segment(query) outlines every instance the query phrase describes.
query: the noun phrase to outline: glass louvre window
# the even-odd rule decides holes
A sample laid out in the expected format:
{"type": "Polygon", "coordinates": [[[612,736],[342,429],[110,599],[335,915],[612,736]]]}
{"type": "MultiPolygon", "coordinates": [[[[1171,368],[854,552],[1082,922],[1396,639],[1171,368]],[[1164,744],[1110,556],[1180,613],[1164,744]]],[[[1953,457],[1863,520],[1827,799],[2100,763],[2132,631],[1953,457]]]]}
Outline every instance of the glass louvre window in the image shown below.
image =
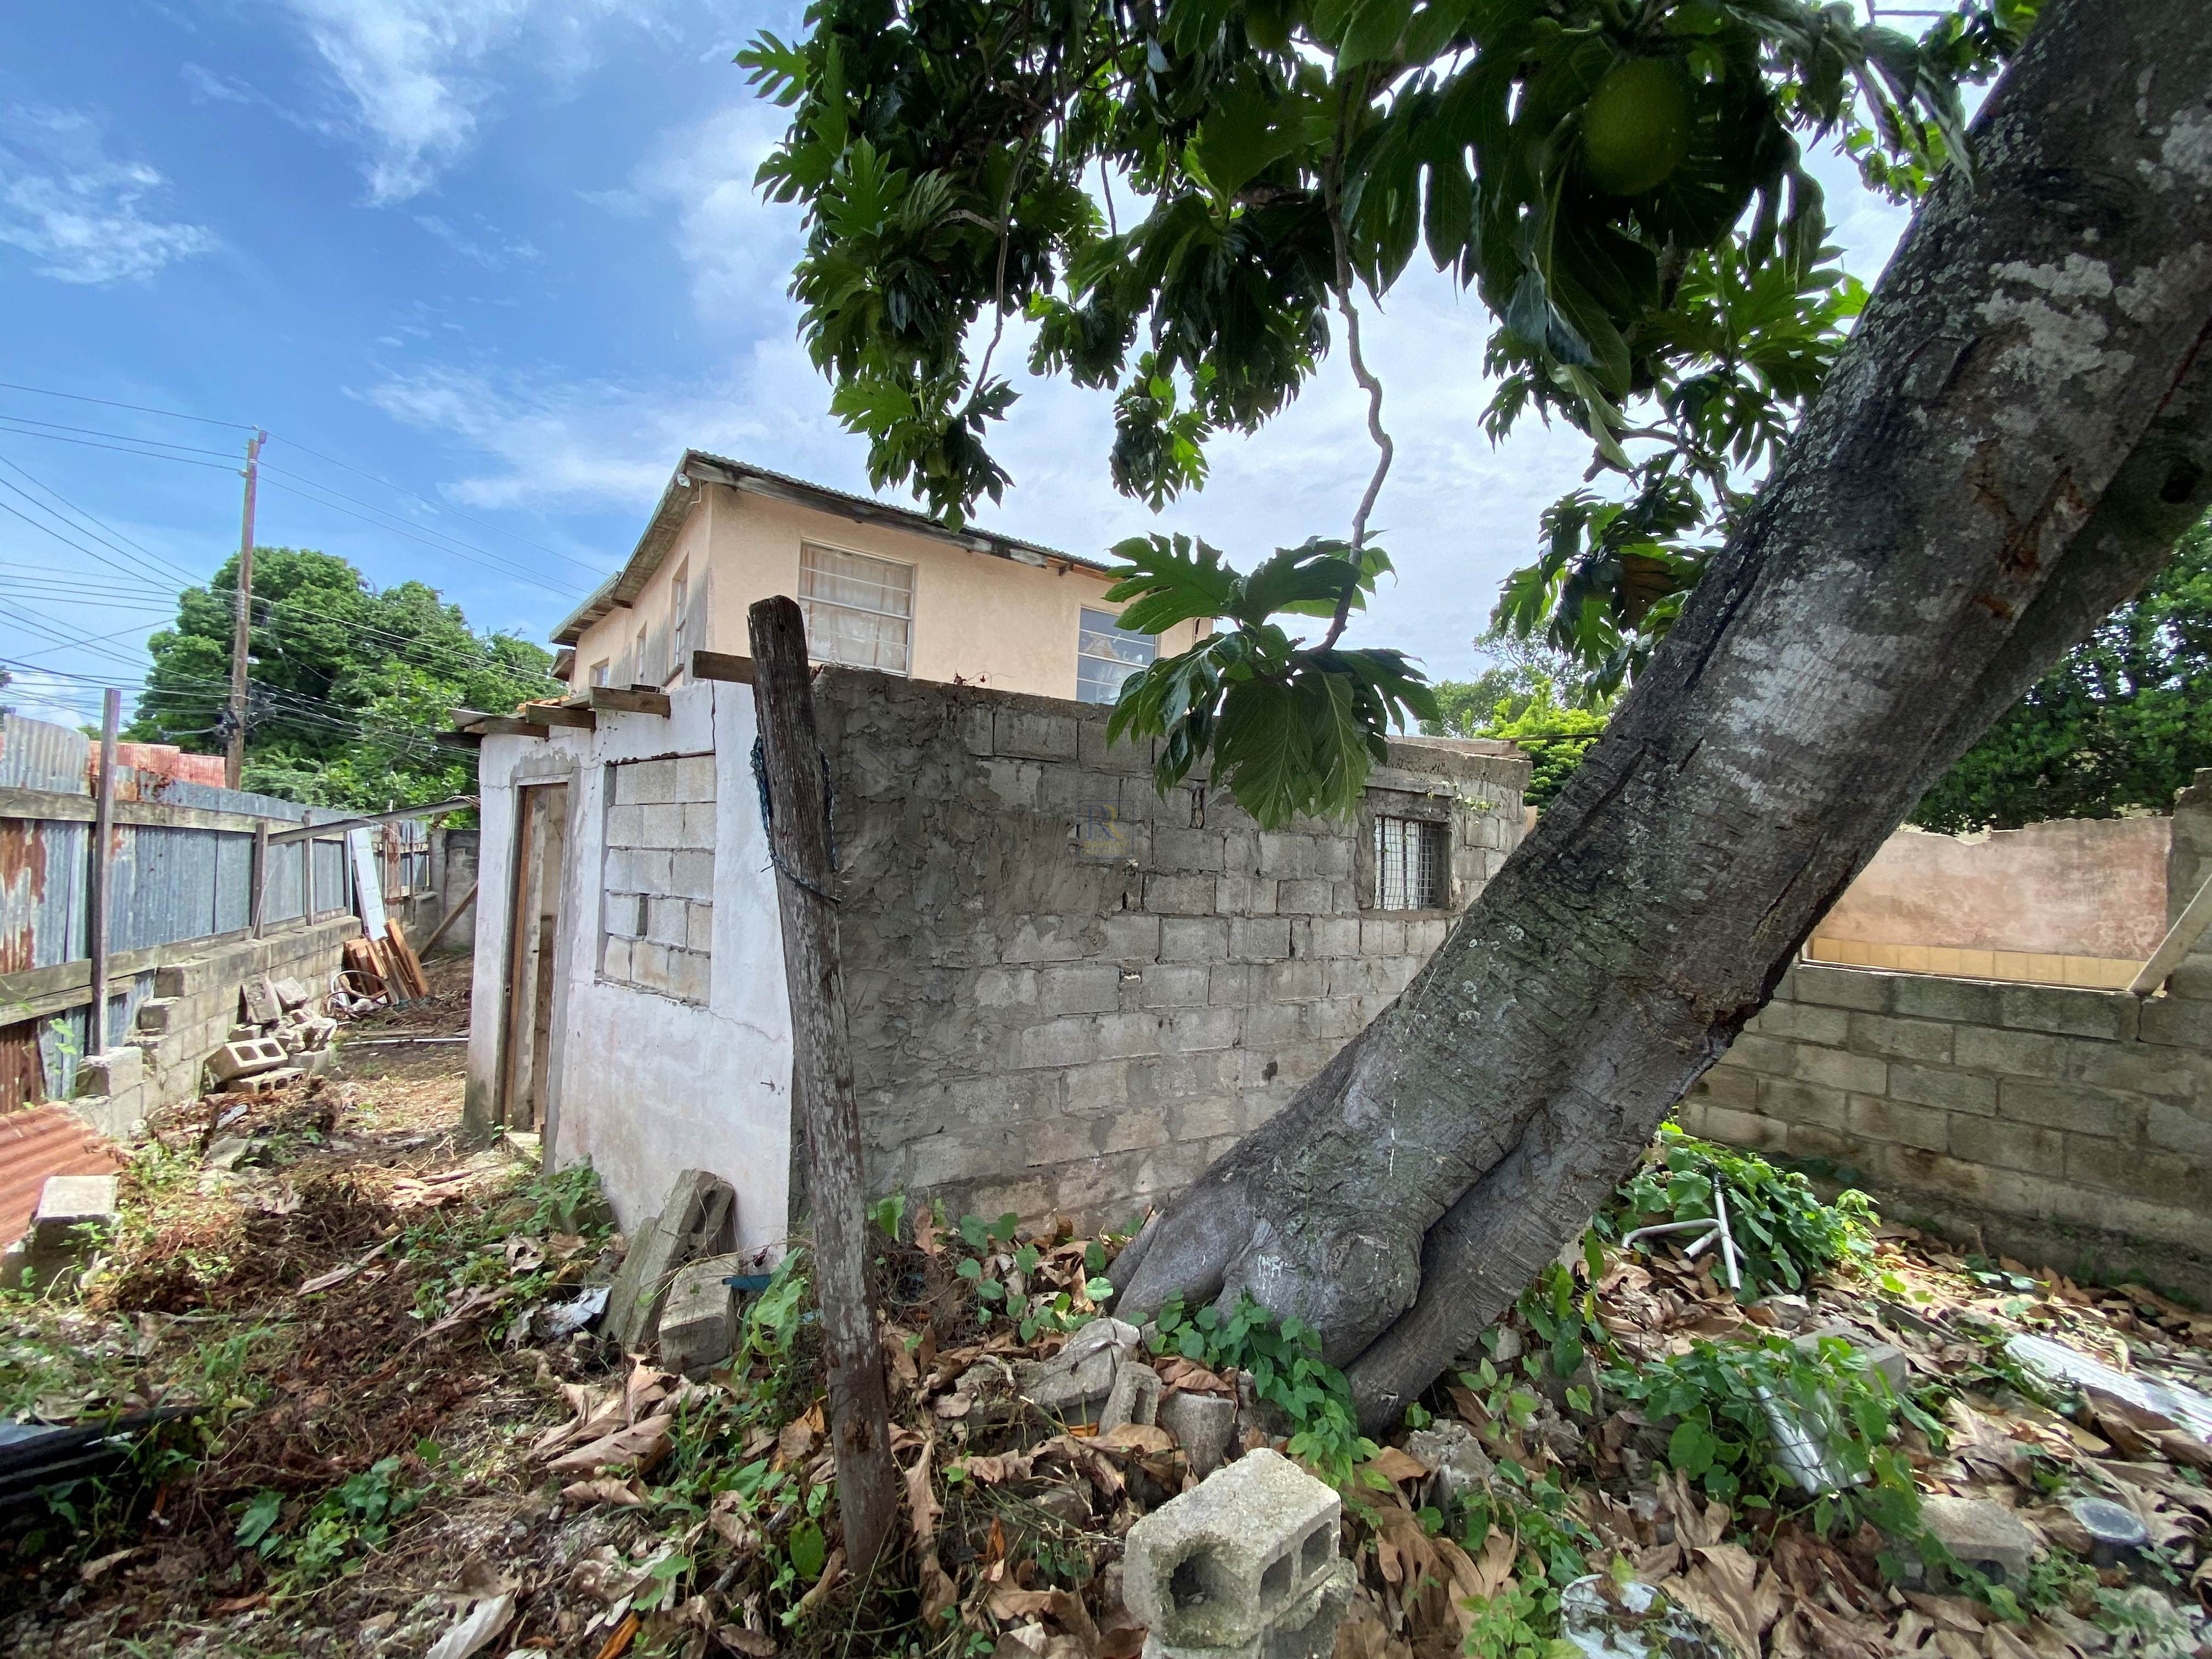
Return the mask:
{"type": "Polygon", "coordinates": [[[805,622],[810,656],[815,660],[906,675],[909,672],[914,590],[914,568],[895,562],[803,544],[799,599],[805,622]]]}
{"type": "Polygon", "coordinates": [[[1115,614],[1085,608],[1080,611],[1077,700],[1091,703],[1113,704],[1124,682],[1157,659],[1158,636],[1121,629],[1115,614]]]}
{"type": "Polygon", "coordinates": [[[1384,910],[1425,910],[1446,908],[1449,826],[1425,821],[1377,816],[1374,822],[1376,874],[1373,908],[1384,910]]]}

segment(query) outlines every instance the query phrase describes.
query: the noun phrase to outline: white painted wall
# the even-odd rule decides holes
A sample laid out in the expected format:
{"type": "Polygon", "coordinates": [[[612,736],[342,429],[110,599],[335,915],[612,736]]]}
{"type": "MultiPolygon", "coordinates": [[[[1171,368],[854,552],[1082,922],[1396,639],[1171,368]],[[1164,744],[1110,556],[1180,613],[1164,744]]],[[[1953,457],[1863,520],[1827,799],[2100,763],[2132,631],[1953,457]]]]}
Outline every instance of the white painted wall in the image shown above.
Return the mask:
{"type": "Polygon", "coordinates": [[[556,1168],[588,1158],[626,1231],[655,1212],[678,1172],[695,1166],[718,1173],[735,1188],[739,1248],[772,1247],[787,1236],[791,1047],[777,903],[749,759],[757,730],[750,687],[703,683],[674,690],[670,716],[602,714],[593,732],[558,729],[548,738],[488,738],[479,751],[483,882],[470,1056],[471,1087],[489,1089],[498,1073],[499,1018],[508,953],[516,785],[571,771],[569,851],[558,969],[548,1157],[556,1168]],[[704,1007],[599,978],[597,965],[607,769],[613,763],[704,753],[717,757],[715,898],[710,1002],[704,1007]]]}

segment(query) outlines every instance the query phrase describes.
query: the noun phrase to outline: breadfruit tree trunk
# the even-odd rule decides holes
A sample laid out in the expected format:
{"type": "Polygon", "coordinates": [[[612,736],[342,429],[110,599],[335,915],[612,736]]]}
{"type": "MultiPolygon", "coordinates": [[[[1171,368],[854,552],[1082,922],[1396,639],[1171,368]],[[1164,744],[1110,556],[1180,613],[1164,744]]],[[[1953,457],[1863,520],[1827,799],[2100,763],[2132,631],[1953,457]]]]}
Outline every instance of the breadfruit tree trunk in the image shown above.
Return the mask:
{"type": "Polygon", "coordinates": [[[1633,1163],[1657,1122],[1765,1000],[1802,939],[1929,784],[2068,647],[2154,574],[2212,490],[2212,10],[2200,0],[2057,0],[1976,122],[1973,175],[1954,169],[1922,210],[1779,471],[1571,785],[1401,998],[1272,1121],[1220,1159],[1117,1264],[1125,1309],[1250,1294],[1318,1328],[1329,1358],[1348,1368],[1370,1431],[1386,1425],[1577,1232],[1633,1163]]]}

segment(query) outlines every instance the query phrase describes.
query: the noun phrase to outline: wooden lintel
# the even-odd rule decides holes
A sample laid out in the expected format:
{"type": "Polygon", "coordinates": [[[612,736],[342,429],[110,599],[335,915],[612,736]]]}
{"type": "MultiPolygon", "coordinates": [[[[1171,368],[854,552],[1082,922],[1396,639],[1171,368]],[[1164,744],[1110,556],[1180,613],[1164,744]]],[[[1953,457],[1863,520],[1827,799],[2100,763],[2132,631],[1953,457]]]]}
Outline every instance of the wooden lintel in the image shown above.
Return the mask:
{"type": "Polygon", "coordinates": [[[671,701],[665,694],[650,690],[595,687],[590,690],[590,706],[594,711],[647,714],[666,717],[671,712],[671,701]]]}
{"type": "Polygon", "coordinates": [[[747,656],[703,650],[696,650],[690,653],[690,677],[693,681],[719,681],[750,685],[753,682],[754,666],[752,659],[747,656]]]}
{"type": "Polygon", "coordinates": [[[484,720],[490,717],[487,712],[462,708],[456,708],[448,711],[452,725],[455,730],[465,732],[473,730],[484,720]]]}
{"type": "Polygon", "coordinates": [[[524,736],[542,737],[545,735],[545,728],[523,719],[512,717],[488,717],[475,728],[476,733],[483,737],[502,736],[524,736]]]}
{"type": "Polygon", "coordinates": [[[483,735],[479,731],[441,731],[434,734],[434,739],[437,744],[472,751],[481,747],[483,735]]]}
{"type": "Polygon", "coordinates": [[[522,720],[537,726],[577,728],[589,730],[596,726],[596,716],[587,708],[571,708],[564,704],[532,703],[521,706],[517,712],[522,720]]]}

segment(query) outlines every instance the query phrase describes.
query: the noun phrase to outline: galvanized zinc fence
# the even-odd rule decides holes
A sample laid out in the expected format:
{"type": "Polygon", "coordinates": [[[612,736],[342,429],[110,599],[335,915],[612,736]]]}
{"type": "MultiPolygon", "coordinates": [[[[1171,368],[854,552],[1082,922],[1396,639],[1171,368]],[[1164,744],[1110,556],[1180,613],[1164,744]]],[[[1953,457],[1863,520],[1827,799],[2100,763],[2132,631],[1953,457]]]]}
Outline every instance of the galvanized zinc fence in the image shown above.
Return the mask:
{"type": "Polygon", "coordinates": [[[36,1097],[66,1097],[73,1090],[77,1058],[107,1048],[130,1033],[166,947],[276,930],[355,909],[354,862],[342,837],[270,842],[270,836],[349,815],[117,767],[106,941],[111,994],[102,1031],[93,1031],[88,920],[94,811],[91,742],[69,728],[0,711],[0,1111],[36,1097]],[[261,872],[259,915],[255,915],[256,867],[261,872]]]}

